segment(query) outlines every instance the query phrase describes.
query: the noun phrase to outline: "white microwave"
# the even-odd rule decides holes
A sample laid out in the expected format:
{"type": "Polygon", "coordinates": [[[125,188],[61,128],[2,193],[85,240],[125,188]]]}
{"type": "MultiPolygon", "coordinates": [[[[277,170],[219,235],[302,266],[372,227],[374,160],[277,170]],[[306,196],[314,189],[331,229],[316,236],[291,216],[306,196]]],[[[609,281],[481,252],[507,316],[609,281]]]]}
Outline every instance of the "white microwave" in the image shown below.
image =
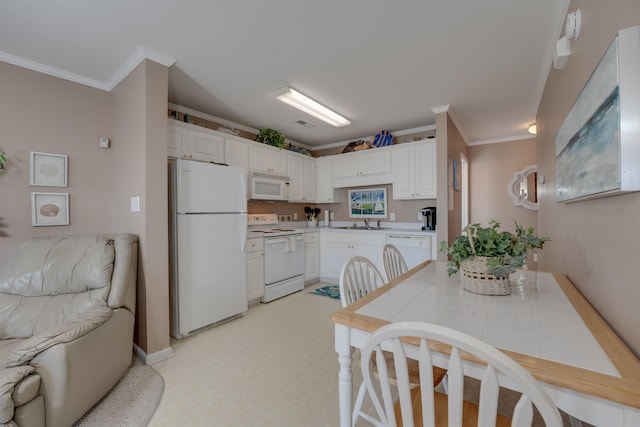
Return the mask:
{"type": "Polygon", "coordinates": [[[256,200],[288,200],[289,196],[289,177],[257,173],[253,172],[250,177],[250,198],[256,200]]]}

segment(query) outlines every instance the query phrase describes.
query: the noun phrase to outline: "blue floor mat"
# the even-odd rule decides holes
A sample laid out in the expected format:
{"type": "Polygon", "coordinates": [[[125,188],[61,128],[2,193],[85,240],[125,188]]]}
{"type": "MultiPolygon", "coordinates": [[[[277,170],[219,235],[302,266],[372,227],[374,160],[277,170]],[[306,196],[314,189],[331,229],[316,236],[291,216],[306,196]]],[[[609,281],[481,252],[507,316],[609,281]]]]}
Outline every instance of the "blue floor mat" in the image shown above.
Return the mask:
{"type": "Polygon", "coordinates": [[[311,292],[310,293],[329,297],[335,299],[340,299],[340,297],[339,286],[335,285],[327,285],[329,286],[324,286],[317,289],[311,292]]]}

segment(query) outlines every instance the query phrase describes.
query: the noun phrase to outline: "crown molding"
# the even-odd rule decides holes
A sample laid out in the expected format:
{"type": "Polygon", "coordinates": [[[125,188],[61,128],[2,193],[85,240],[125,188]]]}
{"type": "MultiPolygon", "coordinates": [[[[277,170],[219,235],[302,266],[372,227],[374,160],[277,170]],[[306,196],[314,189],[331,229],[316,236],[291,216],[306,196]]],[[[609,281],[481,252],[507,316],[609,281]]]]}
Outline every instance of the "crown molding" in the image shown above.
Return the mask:
{"type": "Polygon", "coordinates": [[[458,119],[450,105],[450,104],[432,108],[432,110],[435,114],[446,113],[456,127],[462,138],[465,144],[465,145],[469,146],[469,139],[466,134],[458,119]]]}
{"type": "Polygon", "coordinates": [[[175,58],[169,56],[149,48],[140,45],[136,50],[112,77],[107,85],[107,91],[111,91],[129,74],[142,62],[146,59],[156,62],[167,67],[172,66],[176,62],[175,58]]]}
{"type": "Polygon", "coordinates": [[[66,80],[105,91],[108,91],[108,85],[104,82],[69,72],[53,67],[12,55],[5,52],[0,52],[0,60],[17,66],[66,80]]]}
{"type": "Polygon", "coordinates": [[[507,137],[492,139],[476,141],[471,142],[466,145],[470,146],[474,146],[492,144],[498,143],[518,141],[522,140],[531,139],[532,141],[536,141],[536,136],[528,133],[524,134],[507,137]]]}
{"type": "Polygon", "coordinates": [[[4,52],[0,52],[0,60],[24,68],[73,82],[105,91],[110,92],[134,69],[145,59],[151,60],[167,67],[173,65],[176,61],[174,58],[145,47],[140,46],[118,71],[114,75],[108,82],[93,79],[63,70],[19,57],[4,52]]]}

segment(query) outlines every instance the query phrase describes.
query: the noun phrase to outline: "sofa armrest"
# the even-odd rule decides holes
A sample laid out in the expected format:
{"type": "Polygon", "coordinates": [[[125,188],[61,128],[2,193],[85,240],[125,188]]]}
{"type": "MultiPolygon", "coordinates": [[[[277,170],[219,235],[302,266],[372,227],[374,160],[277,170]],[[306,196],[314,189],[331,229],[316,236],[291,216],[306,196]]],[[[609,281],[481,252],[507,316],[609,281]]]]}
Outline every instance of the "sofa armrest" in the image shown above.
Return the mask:
{"type": "Polygon", "coordinates": [[[14,414],[14,403],[12,397],[16,384],[29,375],[31,375],[36,369],[28,365],[16,367],[0,369],[0,425],[12,425],[12,422],[14,414]]]}
{"type": "Polygon", "coordinates": [[[60,343],[67,343],[76,339],[88,333],[104,323],[112,316],[113,311],[105,307],[92,310],[88,312],[82,317],[35,335],[25,340],[16,348],[12,352],[4,363],[5,367],[14,367],[24,365],[30,361],[38,354],[60,343]]]}

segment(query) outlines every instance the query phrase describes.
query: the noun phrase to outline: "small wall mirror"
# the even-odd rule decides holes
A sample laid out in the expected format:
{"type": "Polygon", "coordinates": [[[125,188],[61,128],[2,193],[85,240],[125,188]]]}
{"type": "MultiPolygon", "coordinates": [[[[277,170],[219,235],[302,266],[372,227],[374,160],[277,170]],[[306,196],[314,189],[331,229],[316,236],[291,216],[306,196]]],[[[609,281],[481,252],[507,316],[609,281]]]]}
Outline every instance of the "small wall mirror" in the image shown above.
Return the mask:
{"type": "Polygon", "coordinates": [[[521,206],[527,209],[534,210],[538,210],[539,207],[537,195],[537,165],[530,165],[519,171],[514,172],[513,176],[508,185],[508,194],[513,199],[515,206],[521,206]]]}

